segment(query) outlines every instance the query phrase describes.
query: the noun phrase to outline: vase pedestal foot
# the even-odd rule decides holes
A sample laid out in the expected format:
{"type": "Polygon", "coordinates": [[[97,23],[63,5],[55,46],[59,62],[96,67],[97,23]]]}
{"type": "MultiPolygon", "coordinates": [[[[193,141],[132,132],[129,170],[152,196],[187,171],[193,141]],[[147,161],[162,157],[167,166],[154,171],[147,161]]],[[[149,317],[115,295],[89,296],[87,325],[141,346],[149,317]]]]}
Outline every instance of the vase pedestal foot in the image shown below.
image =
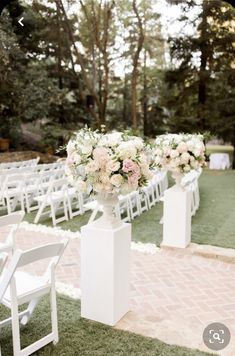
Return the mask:
{"type": "Polygon", "coordinates": [[[129,311],[130,285],[130,255],[131,233],[131,224],[123,224],[119,227],[111,229],[90,224],[81,228],[82,237],[81,238],[81,316],[85,318],[89,319],[113,326],[129,311]]]}
{"type": "Polygon", "coordinates": [[[164,246],[184,248],[190,244],[191,240],[191,192],[184,190],[180,187],[175,185],[164,192],[164,206],[163,219],[164,223],[163,228],[163,240],[162,245],[164,246]]]}

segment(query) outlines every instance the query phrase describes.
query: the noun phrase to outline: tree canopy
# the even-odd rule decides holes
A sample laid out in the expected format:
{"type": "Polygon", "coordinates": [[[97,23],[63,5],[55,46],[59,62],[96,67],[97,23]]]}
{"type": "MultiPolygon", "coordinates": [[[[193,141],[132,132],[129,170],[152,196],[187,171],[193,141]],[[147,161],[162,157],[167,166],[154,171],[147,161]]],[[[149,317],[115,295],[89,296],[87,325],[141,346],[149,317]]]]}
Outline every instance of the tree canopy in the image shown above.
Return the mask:
{"type": "Polygon", "coordinates": [[[3,10],[0,20],[0,137],[10,137],[15,147],[21,142],[28,143],[23,134],[28,130],[41,138],[34,143],[43,147],[55,147],[64,142],[72,131],[87,124],[95,128],[104,124],[110,129],[131,129],[140,134],[151,137],[164,132],[202,132],[209,131],[216,136],[235,145],[235,115],[234,84],[235,74],[234,51],[234,8],[224,1],[216,0],[173,0],[122,0],[118,1],[106,0],[51,0],[47,1],[39,0],[26,1],[14,0],[3,10]],[[180,8],[180,16],[171,24],[167,23],[160,5],[165,8],[180,8]],[[191,30],[169,35],[170,26],[176,27],[176,22],[191,30]],[[24,27],[19,27],[18,20],[24,16],[24,27]]]}

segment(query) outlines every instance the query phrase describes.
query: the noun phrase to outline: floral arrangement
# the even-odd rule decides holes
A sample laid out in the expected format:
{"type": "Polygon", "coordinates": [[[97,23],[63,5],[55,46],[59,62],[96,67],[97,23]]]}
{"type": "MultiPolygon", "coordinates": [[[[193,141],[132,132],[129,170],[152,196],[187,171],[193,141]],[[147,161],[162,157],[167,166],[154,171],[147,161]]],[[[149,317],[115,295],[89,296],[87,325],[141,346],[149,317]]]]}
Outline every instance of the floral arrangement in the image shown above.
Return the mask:
{"type": "Polygon", "coordinates": [[[106,134],[86,128],[79,131],[74,138],[70,140],[67,146],[66,173],[69,180],[79,191],[89,193],[118,193],[125,194],[147,184],[152,175],[150,171],[147,157],[144,151],[145,147],[142,139],[125,133],[115,132],[106,134]]]}
{"type": "Polygon", "coordinates": [[[205,147],[203,141],[203,135],[197,134],[165,134],[157,137],[155,143],[155,163],[158,169],[166,169],[176,173],[182,174],[190,172],[192,170],[197,170],[202,167],[206,166],[205,159],[205,147]]]}

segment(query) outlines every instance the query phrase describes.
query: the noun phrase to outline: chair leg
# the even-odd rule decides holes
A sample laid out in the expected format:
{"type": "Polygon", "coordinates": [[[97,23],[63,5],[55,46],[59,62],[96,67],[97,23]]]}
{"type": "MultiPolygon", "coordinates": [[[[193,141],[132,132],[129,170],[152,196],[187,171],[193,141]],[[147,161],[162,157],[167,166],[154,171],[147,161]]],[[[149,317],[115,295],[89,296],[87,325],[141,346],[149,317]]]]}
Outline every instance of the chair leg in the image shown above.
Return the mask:
{"type": "Polygon", "coordinates": [[[12,330],[13,342],[13,346],[14,356],[19,356],[20,354],[21,349],[20,342],[20,328],[19,324],[18,307],[17,300],[16,298],[12,298],[11,314],[12,320],[12,330]]]}
{"type": "Polygon", "coordinates": [[[54,206],[52,202],[51,203],[51,215],[53,226],[56,226],[56,214],[57,206],[54,210],[54,206]]]}
{"type": "Polygon", "coordinates": [[[40,298],[36,298],[36,299],[31,300],[26,311],[25,310],[26,314],[21,318],[20,322],[22,325],[26,325],[28,322],[30,318],[38,303],[39,299],[40,298]]]}
{"type": "Polygon", "coordinates": [[[6,198],[7,204],[7,210],[8,214],[11,214],[11,207],[10,198],[8,197],[6,198]]]}
{"type": "Polygon", "coordinates": [[[53,345],[57,343],[59,339],[58,330],[58,323],[57,310],[57,306],[56,293],[54,281],[52,283],[50,298],[51,304],[51,318],[52,330],[54,337],[53,345]]]}

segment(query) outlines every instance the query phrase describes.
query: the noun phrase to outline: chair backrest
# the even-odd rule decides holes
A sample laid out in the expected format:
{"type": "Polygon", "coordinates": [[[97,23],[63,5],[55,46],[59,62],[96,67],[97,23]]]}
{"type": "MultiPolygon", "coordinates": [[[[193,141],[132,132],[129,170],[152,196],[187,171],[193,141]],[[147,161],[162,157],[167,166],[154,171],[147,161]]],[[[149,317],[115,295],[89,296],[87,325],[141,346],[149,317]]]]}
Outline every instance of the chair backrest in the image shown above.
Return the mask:
{"type": "Polygon", "coordinates": [[[20,211],[7,215],[0,217],[0,227],[6,226],[9,225],[19,225],[21,222],[25,214],[25,212],[23,211],[20,211]]]}
{"type": "Polygon", "coordinates": [[[1,217],[0,218],[0,227],[9,226],[11,226],[11,230],[9,232],[5,242],[4,245],[6,244],[6,247],[11,250],[13,251],[15,246],[15,234],[20,224],[24,217],[25,213],[24,211],[20,211],[1,217]]]}
{"type": "Polygon", "coordinates": [[[37,173],[27,173],[29,174],[25,174],[25,184],[26,186],[31,185],[38,185],[41,180],[41,178],[39,174],[37,173]]]}
{"type": "MultiPolygon", "coordinates": [[[[16,250],[6,270],[0,283],[0,303],[17,269],[19,268],[38,261],[49,258],[53,259],[53,266],[55,266],[59,261],[68,243],[68,239],[66,239],[57,243],[44,245],[24,252],[20,250],[16,250]]],[[[48,272],[46,268],[45,274],[48,272]]],[[[50,264],[50,269],[52,266],[50,264]]]]}
{"type": "Polygon", "coordinates": [[[68,185],[68,182],[66,178],[59,178],[61,179],[53,180],[51,183],[51,191],[61,191],[66,189],[68,185]]]}

